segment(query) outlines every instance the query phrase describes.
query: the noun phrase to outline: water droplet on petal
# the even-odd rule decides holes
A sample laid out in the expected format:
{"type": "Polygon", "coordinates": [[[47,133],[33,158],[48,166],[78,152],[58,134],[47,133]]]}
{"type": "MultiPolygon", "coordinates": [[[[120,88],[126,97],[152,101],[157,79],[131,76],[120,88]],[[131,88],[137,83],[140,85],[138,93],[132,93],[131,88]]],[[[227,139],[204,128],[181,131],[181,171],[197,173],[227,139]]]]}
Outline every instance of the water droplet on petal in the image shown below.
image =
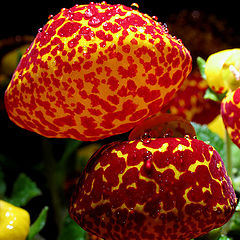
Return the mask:
{"type": "Polygon", "coordinates": [[[140,138],[140,139],[142,142],[147,144],[151,142],[151,136],[152,138],[151,134],[151,130],[147,129],[146,129],[140,138]]]}
{"type": "Polygon", "coordinates": [[[83,46],[83,54],[87,54],[87,46],[83,46]]]}
{"type": "Polygon", "coordinates": [[[139,5],[136,3],[132,3],[131,6],[132,9],[137,10],[139,9],[139,5]]]}
{"type": "Polygon", "coordinates": [[[48,20],[52,19],[53,17],[52,13],[51,15],[48,16],[48,20]]]}
{"type": "Polygon", "coordinates": [[[186,139],[190,139],[190,136],[189,135],[185,135],[184,138],[186,139]]]}
{"type": "Polygon", "coordinates": [[[152,16],[152,19],[156,21],[158,21],[158,17],[156,16],[152,16]]]}
{"type": "Polygon", "coordinates": [[[151,138],[141,138],[141,141],[146,144],[149,144],[151,142],[151,138]]]}
{"type": "Polygon", "coordinates": [[[181,44],[182,44],[182,40],[180,39],[176,40],[181,44]]]}
{"type": "Polygon", "coordinates": [[[145,161],[146,161],[152,158],[152,153],[150,151],[146,151],[143,155],[144,162],[145,161]]]}
{"type": "Polygon", "coordinates": [[[169,31],[166,23],[163,24],[163,29],[165,33],[168,33],[169,31]]]}
{"type": "Polygon", "coordinates": [[[94,16],[95,14],[95,13],[92,8],[88,8],[85,12],[84,14],[86,18],[90,18],[94,16]]]}
{"type": "Polygon", "coordinates": [[[38,29],[38,33],[40,33],[44,30],[41,28],[40,28],[38,29]]]}
{"type": "Polygon", "coordinates": [[[173,137],[174,134],[172,129],[168,128],[167,129],[163,129],[163,138],[168,138],[173,137]]]}
{"type": "Polygon", "coordinates": [[[89,25],[91,26],[95,26],[101,23],[101,20],[100,19],[96,17],[92,17],[90,21],[89,19],[89,25]]]}
{"type": "Polygon", "coordinates": [[[145,163],[145,166],[146,170],[151,170],[152,166],[152,158],[153,156],[151,152],[150,151],[146,151],[143,155],[143,159],[145,163]]]}
{"type": "Polygon", "coordinates": [[[147,160],[145,166],[147,170],[150,170],[152,166],[151,160],[147,160]]]}

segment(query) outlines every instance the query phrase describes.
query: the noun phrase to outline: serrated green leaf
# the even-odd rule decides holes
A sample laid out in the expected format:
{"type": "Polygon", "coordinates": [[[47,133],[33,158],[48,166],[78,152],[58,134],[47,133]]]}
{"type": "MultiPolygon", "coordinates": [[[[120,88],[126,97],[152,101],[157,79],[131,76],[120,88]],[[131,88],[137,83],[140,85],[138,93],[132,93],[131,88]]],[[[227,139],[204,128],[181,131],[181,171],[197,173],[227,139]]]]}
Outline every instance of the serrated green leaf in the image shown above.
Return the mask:
{"type": "Polygon", "coordinates": [[[38,217],[35,221],[30,227],[30,230],[28,235],[27,240],[32,240],[44,227],[46,223],[48,208],[49,210],[48,206],[45,206],[40,213],[38,217]]]}
{"type": "Polygon", "coordinates": [[[62,229],[59,236],[58,240],[64,240],[68,239],[75,240],[85,240],[86,238],[86,231],[83,230],[75,221],[71,219],[69,215],[67,215],[64,220],[63,228],[62,229]]]}
{"type": "Polygon", "coordinates": [[[15,182],[13,188],[12,194],[9,200],[13,205],[18,206],[24,206],[33,198],[37,196],[41,195],[41,190],[37,187],[36,183],[23,173],[21,173],[15,182]]]}
{"type": "Polygon", "coordinates": [[[197,57],[197,62],[201,76],[202,76],[202,78],[206,80],[206,76],[205,71],[206,61],[202,58],[201,57],[197,57]]]}

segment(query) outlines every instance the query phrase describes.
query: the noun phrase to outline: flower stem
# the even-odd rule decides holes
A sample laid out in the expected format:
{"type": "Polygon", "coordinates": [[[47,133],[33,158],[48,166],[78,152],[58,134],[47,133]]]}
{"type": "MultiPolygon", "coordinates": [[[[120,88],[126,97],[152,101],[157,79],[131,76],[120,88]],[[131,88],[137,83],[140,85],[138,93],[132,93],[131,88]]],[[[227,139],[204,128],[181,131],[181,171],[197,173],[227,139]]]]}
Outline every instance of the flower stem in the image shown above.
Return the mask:
{"type": "Polygon", "coordinates": [[[225,149],[226,155],[227,171],[228,175],[232,180],[232,159],[231,144],[231,140],[227,132],[227,130],[225,130],[225,149]]]}
{"type": "Polygon", "coordinates": [[[46,179],[49,190],[53,208],[56,226],[57,226],[58,230],[60,230],[63,220],[63,208],[60,198],[61,200],[59,189],[58,180],[57,182],[56,163],[55,158],[54,158],[52,150],[52,146],[49,140],[45,138],[42,138],[43,158],[44,167],[46,179]]]}

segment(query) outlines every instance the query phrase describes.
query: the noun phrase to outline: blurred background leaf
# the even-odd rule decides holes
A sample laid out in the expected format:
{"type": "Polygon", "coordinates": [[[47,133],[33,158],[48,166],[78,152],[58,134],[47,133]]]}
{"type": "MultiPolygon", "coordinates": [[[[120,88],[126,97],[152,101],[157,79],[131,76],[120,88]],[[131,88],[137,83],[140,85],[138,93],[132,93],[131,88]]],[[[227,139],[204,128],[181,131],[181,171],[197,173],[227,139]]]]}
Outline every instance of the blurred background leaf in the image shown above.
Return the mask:
{"type": "Polygon", "coordinates": [[[12,204],[16,206],[25,206],[31,199],[40,195],[41,195],[41,190],[37,187],[36,183],[23,173],[21,173],[17,179],[14,184],[12,193],[10,199],[9,199],[12,204]]]}
{"type": "Polygon", "coordinates": [[[223,139],[222,139],[215,133],[210,130],[207,126],[208,125],[202,125],[195,123],[192,122],[193,127],[194,126],[197,136],[198,139],[203,141],[207,143],[208,144],[212,145],[217,151],[220,155],[222,157],[223,161],[225,161],[225,157],[226,153],[225,152],[224,143],[223,139]]]}

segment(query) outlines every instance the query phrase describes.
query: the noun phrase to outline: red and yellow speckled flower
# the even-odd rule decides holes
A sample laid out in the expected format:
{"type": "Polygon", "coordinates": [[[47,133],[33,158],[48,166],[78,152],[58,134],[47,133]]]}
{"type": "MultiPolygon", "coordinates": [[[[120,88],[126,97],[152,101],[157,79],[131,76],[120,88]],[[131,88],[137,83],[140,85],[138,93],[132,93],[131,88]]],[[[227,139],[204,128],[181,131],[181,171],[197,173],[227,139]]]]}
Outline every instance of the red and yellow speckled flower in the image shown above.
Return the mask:
{"type": "Polygon", "coordinates": [[[226,97],[222,100],[221,107],[221,113],[223,120],[224,124],[231,139],[240,149],[240,88],[239,88],[233,92],[229,92],[226,97]]]}
{"type": "Polygon", "coordinates": [[[137,123],[158,112],[163,105],[167,103],[178,89],[191,70],[191,57],[187,49],[175,38],[168,34],[163,26],[147,15],[122,5],[111,5],[103,3],[75,6],[69,9],[64,9],[51,19],[47,23],[39,32],[32,44],[22,58],[15,72],[5,95],[5,103],[10,119],[22,127],[48,137],[71,138],[82,140],[96,140],[128,131],[137,123]]]}
{"type": "Polygon", "coordinates": [[[206,90],[207,90],[208,86],[207,82],[200,76],[200,72],[193,72],[185,79],[183,84],[172,100],[164,107],[163,111],[169,111],[172,113],[183,117],[190,121],[196,122],[200,124],[207,124],[211,122],[220,112],[220,103],[213,101],[209,99],[204,99],[204,95],[206,90]]]}
{"type": "Polygon", "coordinates": [[[88,164],[80,178],[79,183],[72,197],[70,208],[70,216],[84,229],[104,239],[153,240],[157,239],[168,240],[187,240],[197,237],[225,224],[233,214],[237,201],[230,179],[227,175],[222,159],[213,147],[197,139],[173,138],[151,138],[150,141],[135,140],[122,142],[116,142],[102,148],[89,160],[88,164]]]}

